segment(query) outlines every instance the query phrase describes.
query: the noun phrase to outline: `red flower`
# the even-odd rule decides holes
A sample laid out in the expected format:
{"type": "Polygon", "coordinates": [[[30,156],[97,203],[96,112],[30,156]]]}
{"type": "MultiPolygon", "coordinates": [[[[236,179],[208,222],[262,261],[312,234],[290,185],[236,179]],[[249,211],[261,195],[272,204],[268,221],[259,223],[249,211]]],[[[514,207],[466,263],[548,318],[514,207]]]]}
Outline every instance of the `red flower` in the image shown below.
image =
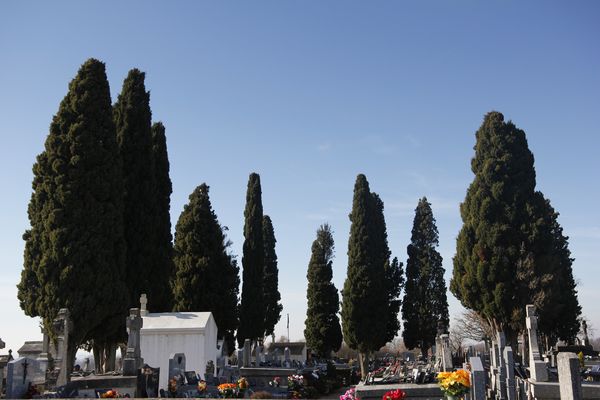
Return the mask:
{"type": "Polygon", "coordinates": [[[382,400],[400,400],[406,398],[406,393],[400,389],[396,389],[398,390],[389,391],[383,395],[382,400]]]}

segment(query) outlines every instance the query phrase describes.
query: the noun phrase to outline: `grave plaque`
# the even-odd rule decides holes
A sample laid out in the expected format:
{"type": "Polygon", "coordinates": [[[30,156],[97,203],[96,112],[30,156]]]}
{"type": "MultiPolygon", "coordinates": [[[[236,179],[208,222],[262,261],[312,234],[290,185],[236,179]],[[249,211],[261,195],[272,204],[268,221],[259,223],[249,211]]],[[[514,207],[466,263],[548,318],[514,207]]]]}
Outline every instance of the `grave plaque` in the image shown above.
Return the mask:
{"type": "Polygon", "coordinates": [[[181,381],[185,376],[186,359],[185,354],[181,353],[174,353],[169,359],[169,372],[168,379],[173,379],[173,378],[177,379],[181,381]]]}

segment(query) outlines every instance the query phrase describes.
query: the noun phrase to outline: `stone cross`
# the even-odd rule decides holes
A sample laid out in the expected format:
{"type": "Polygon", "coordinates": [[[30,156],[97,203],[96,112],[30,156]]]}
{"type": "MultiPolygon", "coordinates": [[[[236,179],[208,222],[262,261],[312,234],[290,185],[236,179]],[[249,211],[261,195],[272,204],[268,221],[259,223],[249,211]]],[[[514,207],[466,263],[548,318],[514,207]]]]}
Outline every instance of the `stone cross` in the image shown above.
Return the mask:
{"type": "Polygon", "coordinates": [[[579,359],[575,353],[566,352],[558,353],[558,374],[560,390],[560,400],[578,400],[583,398],[580,371],[579,359]]]}
{"type": "Polygon", "coordinates": [[[542,360],[539,350],[537,328],[537,317],[535,314],[535,305],[526,305],[526,325],[528,333],[529,345],[529,363],[531,379],[542,382],[548,381],[546,365],[542,360]]]}
{"type": "Polygon", "coordinates": [[[250,366],[251,348],[251,343],[250,339],[245,339],[243,347],[243,367],[248,367],[250,366]]]}
{"type": "Polygon", "coordinates": [[[123,359],[123,375],[128,376],[137,376],[138,369],[143,365],[143,359],[141,358],[140,341],[140,331],[143,325],[143,320],[140,314],[140,309],[132,308],[130,310],[130,314],[127,318],[126,325],[128,332],[128,336],[127,351],[125,356],[123,359]]]}
{"type": "Polygon", "coordinates": [[[140,300],[140,306],[141,306],[140,310],[140,314],[141,316],[145,316],[148,314],[147,307],[147,297],[145,293],[141,295],[140,300]]]}
{"type": "Polygon", "coordinates": [[[57,317],[53,320],[53,327],[57,336],[56,343],[56,351],[55,364],[59,369],[59,374],[56,383],[57,386],[65,386],[70,380],[69,372],[70,368],[69,364],[70,360],[68,355],[69,343],[69,336],[73,329],[69,309],[63,308],[59,310],[57,317]]]}

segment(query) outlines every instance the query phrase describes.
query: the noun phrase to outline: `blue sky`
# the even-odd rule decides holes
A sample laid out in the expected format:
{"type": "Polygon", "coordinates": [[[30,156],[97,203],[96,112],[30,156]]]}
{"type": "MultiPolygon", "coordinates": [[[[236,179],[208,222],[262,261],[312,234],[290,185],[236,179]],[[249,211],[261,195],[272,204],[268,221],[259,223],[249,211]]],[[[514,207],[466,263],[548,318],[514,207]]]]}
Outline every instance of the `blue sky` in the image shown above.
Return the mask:
{"type": "MultiPolygon", "coordinates": [[[[475,133],[487,111],[498,110],[526,132],[535,160],[538,186],[561,214],[559,221],[569,237],[583,313],[600,330],[600,276],[597,272],[597,249],[600,242],[599,136],[600,94],[600,2],[511,1],[408,1],[352,2],[346,1],[164,2],[70,1],[44,2],[0,1],[0,113],[2,117],[0,171],[3,186],[0,237],[0,336],[11,349],[39,337],[38,322],[23,315],[16,299],[16,287],[22,267],[23,233],[28,226],[26,210],[31,190],[31,167],[44,142],[50,121],[80,65],[90,56],[105,61],[114,101],[128,70],[134,66],[146,72],[154,120],[166,124],[173,188],[171,213],[174,226],[191,190],[204,181],[211,187],[212,204],[222,224],[228,226],[233,249],[241,261],[243,214],[247,177],[253,171],[261,174],[264,211],[272,217],[276,234],[284,315],[289,312],[291,340],[301,338],[305,316],[306,269],[317,227],[324,222],[332,224],[336,246],[333,280],[339,289],[345,278],[350,206],[355,175],[365,173],[373,189],[385,202],[389,241],[393,254],[405,262],[414,210],[420,197],[428,196],[438,223],[441,252],[449,281],[457,234],[461,225],[458,208],[473,177],[470,168],[475,133]]],[[[451,314],[460,313],[460,304],[450,295],[451,314]]],[[[276,328],[276,336],[285,335],[285,316],[276,328]]]]}

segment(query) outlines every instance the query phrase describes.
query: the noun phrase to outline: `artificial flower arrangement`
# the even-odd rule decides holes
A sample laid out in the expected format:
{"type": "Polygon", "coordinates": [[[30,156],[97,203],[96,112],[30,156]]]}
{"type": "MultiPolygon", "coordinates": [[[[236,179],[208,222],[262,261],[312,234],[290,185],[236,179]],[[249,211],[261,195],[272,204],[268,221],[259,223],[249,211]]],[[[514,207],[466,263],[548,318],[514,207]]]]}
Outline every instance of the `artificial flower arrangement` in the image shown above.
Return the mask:
{"type": "Polygon", "coordinates": [[[468,392],[470,387],[470,372],[464,369],[460,369],[453,372],[440,372],[437,377],[438,382],[442,391],[443,391],[446,396],[451,397],[458,397],[462,396],[468,392]]]}
{"type": "Polygon", "coordinates": [[[202,380],[201,380],[198,382],[197,389],[200,394],[202,394],[206,391],[207,387],[207,385],[206,381],[202,380]]]}
{"type": "Polygon", "coordinates": [[[269,381],[269,386],[275,387],[279,387],[281,384],[281,378],[279,377],[274,377],[272,381],[269,381]]]}
{"type": "Polygon", "coordinates": [[[340,396],[340,400],[356,400],[355,388],[350,388],[344,394],[340,396]]]}
{"type": "Polygon", "coordinates": [[[117,391],[110,389],[112,390],[108,390],[100,395],[100,398],[117,398],[121,397],[117,391]]]}
{"type": "Polygon", "coordinates": [[[237,381],[238,385],[240,391],[245,391],[248,387],[248,381],[243,377],[242,377],[237,381]]]}
{"type": "Polygon", "coordinates": [[[389,391],[382,396],[382,400],[401,400],[405,398],[406,398],[406,393],[400,389],[396,389],[396,390],[389,391]]]}
{"type": "Polygon", "coordinates": [[[222,383],[224,384],[220,384],[217,388],[221,397],[224,398],[236,398],[237,394],[238,384],[236,383],[222,383]]]}

